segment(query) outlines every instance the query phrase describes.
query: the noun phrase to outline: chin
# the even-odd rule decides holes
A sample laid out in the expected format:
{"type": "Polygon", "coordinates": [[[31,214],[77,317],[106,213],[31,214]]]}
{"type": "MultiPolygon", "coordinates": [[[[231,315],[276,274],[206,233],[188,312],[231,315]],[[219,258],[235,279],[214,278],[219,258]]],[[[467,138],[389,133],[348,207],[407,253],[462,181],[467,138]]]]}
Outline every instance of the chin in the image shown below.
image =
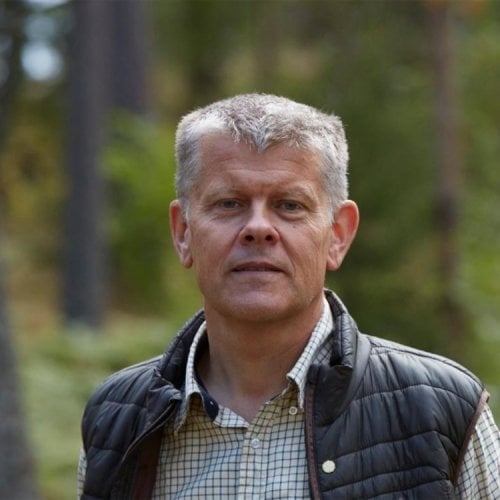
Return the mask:
{"type": "Polygon", "coordinates": [[[256,323],[268,323],[282,320],[291,317],[296,314],[298,309],[291,304],[277,303],[271,300],[266,300],[262,301],[243,301],[236,303],[226,304],[225,310],[225,314],[239,320],[256,323]]]}

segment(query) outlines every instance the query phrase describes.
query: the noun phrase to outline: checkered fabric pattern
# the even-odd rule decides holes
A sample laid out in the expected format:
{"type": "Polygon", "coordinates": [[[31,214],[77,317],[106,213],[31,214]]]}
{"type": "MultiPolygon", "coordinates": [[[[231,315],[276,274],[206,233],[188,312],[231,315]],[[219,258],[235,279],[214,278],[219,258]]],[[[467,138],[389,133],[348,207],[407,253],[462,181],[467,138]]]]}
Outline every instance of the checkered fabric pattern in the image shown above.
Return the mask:
{"type": "Polygon", "coordinates": [[[457,498],[468,499],[481,499],[496,500],[500,499],[500,433],[494,421],[492,413],[489,407],[485,407],[477,423],[468,446],[464,459],[464,465],[457,482],[456,492],[457,498]]]}
{"type": "MultiPolygon", "coordinates": [[[[253,499],[310,498],[303,426],[303,405],[306,374],[311,363],[327,362],[331,352],[331,331],[333,323],[329,307],[324,307],[323,315],[315,328],[303,353],[288,375],[288,387],[279,395],[263,405],[251,424],[229,409],[218,405],[197,380],[194,366],[197,349],[205,336],[205,325],[201,326],[191,347],[187,367],[183,402],[174,424],[166,429],[161,448],[153,499],[158,500],[170,498],[226,498],[253,499]]],[[[464,499],[500,499],[500,435],[488,406],[479,419],[467,450],[464,463],[456,488],[457,497],[464,499]]],[[[78,489],[80,496],[85,472],[85,457],[83,451],[80,458],[78,489]]]]}
{"type": "Polygon", "coordinates": [[[201,326],[192,345],[187,366],[184,403],[181,407],[177,421],[173,428],[166,430],[160,454],[157,479],[153,496],[155,500],[167,498],[251,498],[268,499],[309,497],[308,479],[303,426],[303,407],[306,373],[312,361],[326,362],[332,349],[327,345],[333,325],[333,321],[328,307],[324,307],[324,311],[300,358],[287,376],[289,385],[281,394],[264,404],[252,422],[248,422],[227,408],[218,405],[197,381],[194,366],[195,355],[198,344],[205,335],[205,325],[201,326]]]}

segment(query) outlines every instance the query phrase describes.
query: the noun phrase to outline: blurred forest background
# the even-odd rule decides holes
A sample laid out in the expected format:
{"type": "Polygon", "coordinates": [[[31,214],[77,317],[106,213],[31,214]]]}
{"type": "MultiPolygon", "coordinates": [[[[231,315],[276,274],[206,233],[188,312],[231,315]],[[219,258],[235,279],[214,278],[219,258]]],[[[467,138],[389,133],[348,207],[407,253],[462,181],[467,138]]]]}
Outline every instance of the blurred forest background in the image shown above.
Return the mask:
{"type": "Polygon", "coordinates": [[[328,277],[328,284],[340,294],[363,331],[450,356],[476,372],[486,382],[497,421],[500,416],[500,174],[500,2],[495,0],[348,1],[170,0],[2,0],[0,10],[0,499],[58,499],[74,497],[81,411],[89,394],[99,381],[114,370],[162,352],[179,326],[202,304],[189,272],[181,268],[170,244],[167,207],[174,194],[173,136],[178,118],[195,107],[238,93],[258,91],[284,95],[342,116],[350,144],[351,197],[359,203],[362,219],[358,237],[341,271],[328,277]]]}

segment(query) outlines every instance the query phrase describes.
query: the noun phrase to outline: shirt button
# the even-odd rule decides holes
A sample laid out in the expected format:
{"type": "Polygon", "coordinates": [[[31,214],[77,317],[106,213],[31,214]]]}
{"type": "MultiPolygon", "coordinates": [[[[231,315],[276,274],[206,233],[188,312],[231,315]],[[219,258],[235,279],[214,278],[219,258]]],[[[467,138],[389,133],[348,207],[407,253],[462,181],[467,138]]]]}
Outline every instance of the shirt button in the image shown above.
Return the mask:
{"type": "Polygon", "coordinates": [[[330,460],[325,460],[327,461],[323,462],[322,467],[323,472],[329,474],[334,472],[336,468],[334,461],[330,460]]]}
{"type": "Polygon", "coordinates": [[[289,414],[291,415],[295,415],[299,412],[298,411],[297,407],[293,406],[292,405],[289,409],[289,414]]]}
{"type": "Polygon", "coordinates": [[[253,438],[250,444],[253,449],[258,449],[260,446],[260,440],[256,438],[253,438]]]}

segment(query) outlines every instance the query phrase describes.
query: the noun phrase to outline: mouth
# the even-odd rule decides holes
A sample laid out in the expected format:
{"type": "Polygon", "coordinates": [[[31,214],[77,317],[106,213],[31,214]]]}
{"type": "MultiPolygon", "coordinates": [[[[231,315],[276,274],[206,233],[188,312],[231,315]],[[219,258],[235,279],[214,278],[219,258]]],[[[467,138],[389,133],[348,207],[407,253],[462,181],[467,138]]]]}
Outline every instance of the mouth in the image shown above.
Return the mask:
{"type": "Polygon", "coordinates": [[[239,273],[248,272],[268,272],[275,273],[282,272],[281,269],[269,263],[263,262],[249,262],[247,263],[243,263],[238,265],[233,268],[233,272],[239,273]]]}

